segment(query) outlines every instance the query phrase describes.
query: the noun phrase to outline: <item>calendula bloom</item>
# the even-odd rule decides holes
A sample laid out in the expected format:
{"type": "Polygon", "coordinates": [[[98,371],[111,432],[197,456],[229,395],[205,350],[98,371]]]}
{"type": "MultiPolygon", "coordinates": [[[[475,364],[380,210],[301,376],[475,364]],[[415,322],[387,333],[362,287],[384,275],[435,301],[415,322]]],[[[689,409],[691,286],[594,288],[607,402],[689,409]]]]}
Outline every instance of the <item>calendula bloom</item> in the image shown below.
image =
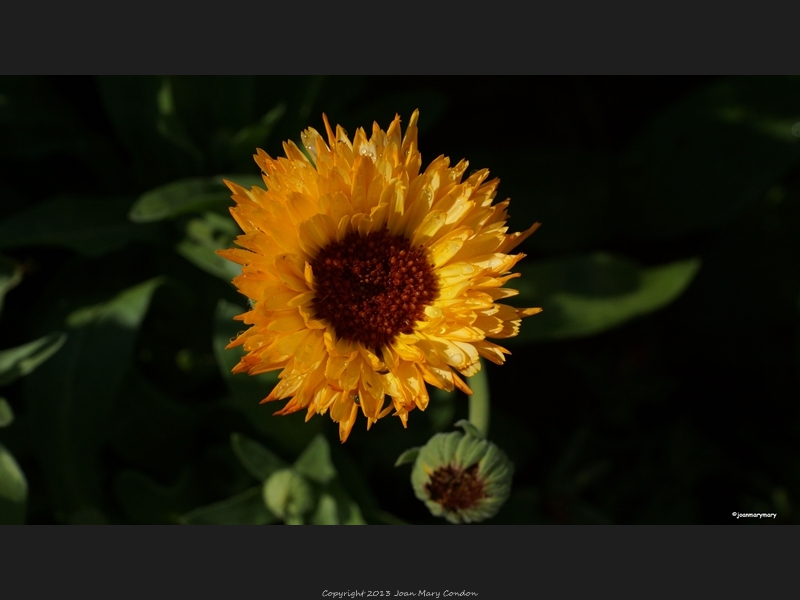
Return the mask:
{"type": "Polygon", "coordinates": [[[517,309],[496,301],[518,293],[502,286],[516,275],[509,272],[524,254],[507,254],[535,230],[538,223],[523,233],[506,234],[507,201],[492,206],[498,180],[487,181],[486,168],[463,178],[468,164],[464,159],[451,168],[449,159],[441,155],[420,174],[422,162],[417,145],[417,110],[402,137],[398,115],[385,132],[375,123],[370,137],[360,128],[351,141],[339,125],[334,132],[323,114],[327,141],[312,127],[301,134],[310,159],[292,142],[283,143],[286,156],[274,159],[259,149],[255,158],[262,171],[266,190],[256,186],[249,190],[227,181],[237,205],[230,210],[243,232],[235,241],[242,248],[219,251],[222,256],[242,265],[242,273],[232,281],[251,301],[251,309],[237,318],[250,326],[227,347],[243,346],[246,354],[232,372],[261,373],[281,369],[280,382],[262,402],[291,398],[277,414],[287,414],[306,408],[308,417],[329,412],[344,442],[360,410],[367,419],[367,428],[392,411],[406,427],[409,410],[426,408],[429,399],[425,383],[450,391],[457,388],[470,395],[471,391],[458,374],[469,377],[480,369],[480,357],[502,364],[508,351],[485,338],[510,338],[518,333],[521,319],[541,309],[517,309]]]}
{"type": "Polygon", "coordinates": [[[482,521],[495,515],[510,495],[513,465],[506,455],[494,444],[480,437],[475,429],[462,422],[455,425],[464,427],[465,432],[440,433],[435,435],[420,449],[412,469],[411,481],[417,498],[423,501],[434,516],[443,517],[453,523],[465,523],[482,521]]]}

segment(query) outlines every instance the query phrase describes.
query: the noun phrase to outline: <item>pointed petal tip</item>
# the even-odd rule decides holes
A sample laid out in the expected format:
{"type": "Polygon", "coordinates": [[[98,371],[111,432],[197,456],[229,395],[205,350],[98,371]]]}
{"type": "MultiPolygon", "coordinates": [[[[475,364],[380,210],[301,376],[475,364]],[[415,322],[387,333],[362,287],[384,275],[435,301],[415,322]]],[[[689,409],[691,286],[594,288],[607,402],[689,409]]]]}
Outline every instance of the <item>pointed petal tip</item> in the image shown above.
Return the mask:
{"type": "Polygon", "coordinates": [[[454,375],[454,380],[456,387],[468,396],[473,394],[473,390],[460,378],[454,375]]]}

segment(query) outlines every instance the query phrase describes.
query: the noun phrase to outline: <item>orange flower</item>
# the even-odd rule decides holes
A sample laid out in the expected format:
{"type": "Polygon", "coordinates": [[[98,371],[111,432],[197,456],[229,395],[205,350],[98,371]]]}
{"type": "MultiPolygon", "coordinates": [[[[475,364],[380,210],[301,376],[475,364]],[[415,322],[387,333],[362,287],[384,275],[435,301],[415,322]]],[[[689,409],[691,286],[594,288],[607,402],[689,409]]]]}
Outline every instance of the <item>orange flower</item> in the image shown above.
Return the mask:
{"type": "Polygon", "coordinates": [[[307,409],[307,418],[329,411],[345,442],[360,410],[367,419],[367,428],[392,411],[406,427],[409,410],[426,408],[429,399],[425,383],[450,391],[457,387],[469,395],[471,391],[458,374],[469,377],[481,369],[480,356],[501,365],[509,351],[485,339],[515,337],[523,317],[540,312],[540,308],[518,309],[497,302],[518,292],[501,286],[517,275],[509,272],[524,254],[507,254],[538,227],[538,223],[523,233],[506,234],[507,200],[493,206],[498,180],[487,181],[488,170],[479,170],[462,182],[468,163],[463,160],[451,168],[449,159],[441,155],[420,174],[422,161],[417,146],[417,110],[402,138],[398,115],[385,132],[375,123],[370,138],[359,128],[352,142],[340,126],[334,133],[323,114],[328,143],[314,128],[301,133],[310,161],[293,142],[284,143],[285,157],[274,159],[259,149],[255,159],[262,170],[266,190],[255,186],[249,190],[227,181],[237,205],[230,210],[244,232],[235,242],[242,248],[219,251],[222,256],[242,265],[242,273],[232,281],[251,301],[252,309],[236,318],[251,326],[228,346],[242,345],[247,353],[233,371],[254,374],[281,369],[280,382],[262,402],[291,398],[278,415],[307,409]]]}

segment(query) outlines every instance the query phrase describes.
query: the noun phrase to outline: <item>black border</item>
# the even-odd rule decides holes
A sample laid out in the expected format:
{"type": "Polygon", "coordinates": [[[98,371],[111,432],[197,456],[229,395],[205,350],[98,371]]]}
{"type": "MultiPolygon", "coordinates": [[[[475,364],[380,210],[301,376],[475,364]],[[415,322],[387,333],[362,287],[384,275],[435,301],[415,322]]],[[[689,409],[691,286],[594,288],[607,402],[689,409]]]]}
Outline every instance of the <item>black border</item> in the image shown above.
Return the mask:
{"type": "Polygon", "coordinates": [[[525,5],[509,1],[484,5],[433,3],[322,5],[285,3],[191,5],[144,3],[93,13],[87,8],[14,4],[3,10],[7,25],[0,40],[0,74],[582,74],[784,74],[800,72],[795,56],[797,8],[766,4],[739,9],[712,3],[649,5],[638,3],[570,3],[525,5]]]}
{"type": "Polygon", "coordinates": [[[764,597],[790,589],[795,563],[793,550],[798,528],[757,526],[669,526],[569,527],[549,526],[399,527],[379,526],[355,528],[333,527],[167,527],[78,526],[68,527],[24,526],[2,528],[3,594],[10,598],[35,597],[78,591],[83,598],[134,597],[250,597],[306,599],[323,598],[322,592],[384,590],[392,593],[445,590],[475,592],[480,600],[503,600],[513,598],[568,598],[594,596],[601,592],[631,598],[716,597],[735,591],[738,597],[764,597]]]}

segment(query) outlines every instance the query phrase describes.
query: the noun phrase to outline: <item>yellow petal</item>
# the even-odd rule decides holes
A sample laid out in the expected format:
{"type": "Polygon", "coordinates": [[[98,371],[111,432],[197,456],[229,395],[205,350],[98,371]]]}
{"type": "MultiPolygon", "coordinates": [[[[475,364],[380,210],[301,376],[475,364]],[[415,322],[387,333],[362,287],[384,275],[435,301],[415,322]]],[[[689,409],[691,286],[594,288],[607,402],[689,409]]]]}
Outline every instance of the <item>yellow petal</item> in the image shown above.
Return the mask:
{"type": "Polygon", "coordinates": [[[410,244],[415,247],[425,245],[439,230],[445,224],[446,214],[442,211],[432,211],[425,215],[424,219],[416,229],[410,244]]]}
{"type": "Polygon", "coordinates": [[[429,256],[434,267],[439,268],[446,264],[462,247],[472,233],[471,229],[465,228],[459,228],[438,239],[429,249],[429,256]]]}
{"type": "Polygon", "coordinates": [[[298,331],[305,328],[305,321],[296,310],[290,312],[287,316],[273,320],[268,326],[267,330],[275,332],[280,332],[285,333],[298,331]]]}

